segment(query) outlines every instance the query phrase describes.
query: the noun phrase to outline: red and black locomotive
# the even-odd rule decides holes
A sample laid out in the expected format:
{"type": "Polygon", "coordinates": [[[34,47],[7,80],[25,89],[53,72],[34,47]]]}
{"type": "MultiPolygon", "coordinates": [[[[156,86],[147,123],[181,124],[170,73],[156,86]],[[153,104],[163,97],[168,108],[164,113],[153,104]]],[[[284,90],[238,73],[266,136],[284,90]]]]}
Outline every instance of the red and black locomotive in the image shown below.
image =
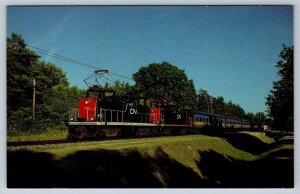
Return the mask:
{"type": "MultiPolygon", "coordinates": [[[[78,109],[70,110],[69,129],[69,138],[101,137],[141,136],[177,134],[198,133],[204,128],[245,128],[250,128],[250,123],[246,120],[231,118],[219,115],[192,110],[180,109],[171,103],[164,100],[155,100],[132,93],[117,93],[114,89],[107,87],[94,86],[90,87],[85,98],[80,98],[78,102],[78,109]]],[[[99,71],[94,72],[98,75],[99,71]]]]}

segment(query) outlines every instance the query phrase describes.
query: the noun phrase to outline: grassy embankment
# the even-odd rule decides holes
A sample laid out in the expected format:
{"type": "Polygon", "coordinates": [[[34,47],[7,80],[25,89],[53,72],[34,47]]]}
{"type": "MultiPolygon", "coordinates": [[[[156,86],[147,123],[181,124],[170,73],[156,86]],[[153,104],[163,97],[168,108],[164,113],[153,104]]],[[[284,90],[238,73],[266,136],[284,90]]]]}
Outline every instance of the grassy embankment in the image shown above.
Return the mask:
{"type": "MultiPolygon", "coordinates": [[[[79,151],[93,151],[101,149],[110,150],[117,150],[125,153],[134,150],[138,151],[144,155],[146,154],[152,157],[155,157],[156,150],[160,148],[172,158],[185,166],[192,168],[196,172],[200,174],[195,162],[196,161],[200,160],[199,151],[206,151],[213,150],[219,154],[226,155],[232,157],[236,159],[245,160],[251,160],[255,159],[255,156],[241,150],[235,148],[228,143],[224,140],[216,137],[212,137],[204,135],[190,135],[186,136],[164,137],[146,138],[142,138],[126,140],[117,140],[97,142],[80,143],[64,144],[59,145],[37,146],[28,146],[24,148],[36,152],[44,152],[53,154],[56,159],[59,159],[64,157],[75,153],[79,151]]],[[[12,151],[13,149],[8,149],[12,151]]],[[[19,149],[21,148],[14,148],[19,149]]]]}
{"type": "Polygon", "coordinates": [[[9,186],[38,187],[252,187],[291,187],[291,160],[293,149],[293,143],[286,141],[293,140],[293,136],[280,138],[277,142],[261,133],[247,132],[243,133],[210,136],[206,135],[192,135],[169,137],[144,138],[68,144],[8,148],[8,180],[9,186]],[[34,168],[34,172],[28,170],[34,178],[42,174],[46,177],[41,183],[30,182],[26,184],[19,174],[27,174],[27,170],[20,167],[20,163],[29,169],[34,168]],[[286,176],[284,168],[278,170],[272,168],[287,166],[289,170],[286,176]],[[14,180],[15,176],[21,180],[14,180]],[[44,172],[45,169],[52,169],[48,171],[44,172]],[[285,181],[283,184],[280,178],[285,181]],[[285,165],[286,161],[290,165],[285,165]],[[12,173],[10,178],[10,168],[12,173]],[[19,171],[14,168],[20,168],[19,171]]]}

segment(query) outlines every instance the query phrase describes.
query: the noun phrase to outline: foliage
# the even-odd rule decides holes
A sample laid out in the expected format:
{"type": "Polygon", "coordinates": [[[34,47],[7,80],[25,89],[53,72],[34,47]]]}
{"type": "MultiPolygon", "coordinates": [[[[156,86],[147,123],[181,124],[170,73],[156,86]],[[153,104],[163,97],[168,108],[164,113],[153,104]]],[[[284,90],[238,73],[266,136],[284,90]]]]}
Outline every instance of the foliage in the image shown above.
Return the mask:
{"type": "Polygon", "coordinates": [[[264,124],[268,124],[267,125],[269,124],[264,113],[263,112],[259,112],[255,114],[251,113],[247,113],[245,117],[249,122],[250,120],[250,125],[253,126],[255,125],[259,127],[257,128],[262,128],[263,123],[264,124]]]}
{"type": "Polygon", "coordinates": [[[147,97],[160,100],[166,100],[175,103],[178,108],[190,108],[194,107],[196,100],[196,92],[194,87],[193,80],[189,80],[184,71],[169,63],[165,61],[161,63],[152,63],[145,67],[141,67],[138,72],[133,74],[133,78],[136,83],[135,88],[138,92],[147,97]]]}
{"type": "Polygon", "coordinates": [[[226,105],[225,110],[226,110],[226,114],[230,116],[231,117],[237,117],[244,118],[245,116],[245,112],[241,107],[239,104],[236,104],[232,103],[231,99],[226,105]]]}
{"type": "Polygon", "coordinates": [[[113,86],[112,87],[117,93],[118,94],[125,93],[129,93],[133,91],[133,89],[134,89],[132,85],[131,86],[128,82],[120,81],[119,79],[115,81],[113,86]]]}
{"type": "Polygon", "coordinates": [[[55,86],[52,89],[45,92],[45,96],[47,96],[47,97],[42,105],[41,103],[39,110],[40,110],[38,113],[40,118],[45,117],[50,119],[53,125],[57,125],[68,122],[67,121],[68,115],[68,111],[73,108],[77,107],[78,99],[80,97],[84,96],[85,92],[76,87],[70,87],[63,84],[60,84],[55,86]]]}
{"type": "Polygon", "coordinates": [[[211,100],[210,102],[211,97],[206,90],[202,89],[200,89],[197,95],[197,109],[204,112],[210,112],[211,108],[210,108],[211,106],[211,102],[210,104],[211,100]]]}
{"type": "Polygon", "coordinates": [[[20,109],[20,107],[29,107],[31,103],[32,95],[32,81],[35,73],[34,66],[37,62],[39,56],[34,53],[34,52],[27,48],[24,39],[19,35],[13,33],[11,38],[7,38],[7,102],[8,116],[10,116],[12,111],[16,111],[20,109]]]}
{"type": "Polygon", "coordinates": [[[44,62],[39,60],[39,56],[29,49],[28,49],[24,40],[21,35],[13,33],[11,37],[7,39],[7,108],[8,134],[18,134],[18,131],[29,131],[39,133],[49,127],[54,127],[63,124],[67,117],[68,108],[75,108],[77,103],[77,99],[85,93],[77,87],[70,87],[65,72],[54,64],[44,62]],[[35,112],[35,120],[33,120],[33,80],[36,80],[36,93],[35,97],[36,101],[35,112]]]}
{"type": "Polygon", "coordinates": [[[278,75],[281,79],[273,82],[273,88],[270,92],[266,98],[266,104],[268,107],[268,112],[269,116],[273,118],[273,128],[280,130],[284,130],[293,131],[293,125],[294,117],[293,112],[294,108],[294,87],[293,83],[294,77],[293,78],[294,68],[294,47],[287,47],[283,44],[283,48],[279,55],[280,59],[275,66],[278,68],[278,75]]]}
{"type": "Polygon", "coordinates": [[[232,101],[226,102],[222,96],[216,97],[209,95],[207,91],[203,89],[200,89],[197,95],[197,109],[201,111],[206,112],[223,115],[231,117],[244,118],[245,118],[245,111],[240,106],[240,105],[232,103],[232,101]]]}

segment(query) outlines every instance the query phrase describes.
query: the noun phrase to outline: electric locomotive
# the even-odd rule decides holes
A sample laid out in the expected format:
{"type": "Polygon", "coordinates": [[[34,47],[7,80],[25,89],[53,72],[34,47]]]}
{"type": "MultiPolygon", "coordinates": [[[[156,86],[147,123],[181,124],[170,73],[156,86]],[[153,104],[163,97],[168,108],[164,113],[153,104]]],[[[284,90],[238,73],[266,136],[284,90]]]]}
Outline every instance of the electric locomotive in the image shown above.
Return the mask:
{"type": "Polygon", "coordinates": [[[97,93],[86,98],[80,98],[78,102],[78,109],[72,110],[70,111],[69,132],[69,138],[94,137],[109,137],[132,136],[143,136],[169,134],[176,132],[177,133],[181,133],[181,131],[187,131],[192,125],[192,119],[188,111],[177,111],[166,101],[158,101],[143,97],[136,94],[116,94],[116,91],[109,88],[92,87],[94,88],[88,90],[88,93],[97,93]]]}
{"type": "Polygon", "coordinates": [[[69,112],[69,138],[104,137],[139,136],[146,136],[194,133],[199,133],[203,128],[220,129],[249,129],[250,125],[249,121],[210,113],[202,112],[190,109],[181,109],[166,100],[154,100],[135,93],[126,93],[118,92],[113,88],[108,86],[104,87],[100,86],[98,80],[109,73],[107,70],[99,70],[83,81],[88,85],[88,79],[93,78],[98,85],[89,86],[86,97],[78,99],[78,108],[69,112]]]}

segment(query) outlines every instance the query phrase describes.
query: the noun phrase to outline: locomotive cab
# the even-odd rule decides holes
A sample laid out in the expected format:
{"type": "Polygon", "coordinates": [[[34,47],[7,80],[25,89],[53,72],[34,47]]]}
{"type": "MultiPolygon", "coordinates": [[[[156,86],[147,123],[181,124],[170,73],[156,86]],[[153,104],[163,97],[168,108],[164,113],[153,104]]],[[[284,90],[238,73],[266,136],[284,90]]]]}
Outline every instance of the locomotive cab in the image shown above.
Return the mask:
{"type": "Polygon", "coordinates": [[[93,121],[126,122],[161,123],[162,117],[161,108],[159,107],[148,99],[135,94],[125,94],[123,93],[119,94],[114,90],[110,88],[102,88],[94,86],[88,90],[85,98],[80,98],[78,102],[78,106],[77,121],[91,122],[93,121]]]}

